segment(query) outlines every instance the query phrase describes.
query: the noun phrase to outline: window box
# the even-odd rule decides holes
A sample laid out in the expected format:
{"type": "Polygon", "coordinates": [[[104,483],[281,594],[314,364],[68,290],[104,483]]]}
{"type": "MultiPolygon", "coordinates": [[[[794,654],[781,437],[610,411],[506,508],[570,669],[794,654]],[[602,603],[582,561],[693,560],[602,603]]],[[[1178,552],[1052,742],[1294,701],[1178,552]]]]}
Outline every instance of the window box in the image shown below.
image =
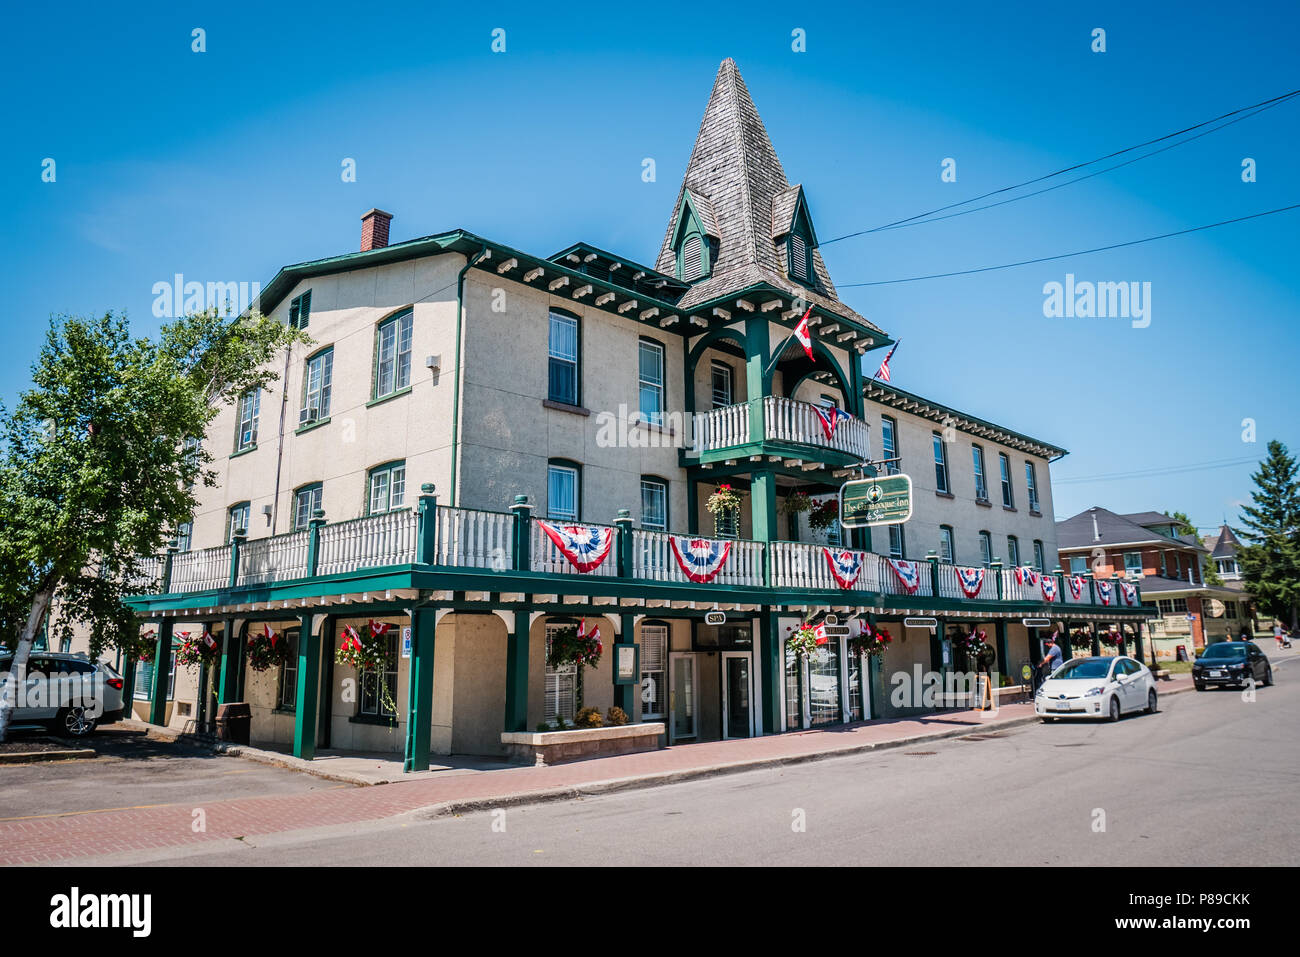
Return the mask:
{"type": "Polygon", "coordinates": [[[502,732],[501,739],[509,760],[515,763],[542,766],[599,756],[644,752],[659,749],[665,733],[665,726],[661,721],[617,726],[541,732],[502,732]]]}

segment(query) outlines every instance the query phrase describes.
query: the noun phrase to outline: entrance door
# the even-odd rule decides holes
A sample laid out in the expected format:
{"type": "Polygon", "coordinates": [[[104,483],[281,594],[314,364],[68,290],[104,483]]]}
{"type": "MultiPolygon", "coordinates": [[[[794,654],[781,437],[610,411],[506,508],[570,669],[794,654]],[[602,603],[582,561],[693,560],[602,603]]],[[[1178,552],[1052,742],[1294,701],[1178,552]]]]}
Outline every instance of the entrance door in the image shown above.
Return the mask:
{"type": "Polygon", "coordinates": [[[722,733],[723,739],[753,736],[752,675],[751,654],[747,652],[723,652],[722,657],[722,714],[723,720],[722,733]]]}
{"type": "Polygon", "coordinates": [[[670,653],[669,659],[668,744],[679,740],[695,738],[698,733],[698,710],[696,697],[698,685],[695,654],[689,653],[670,653]]]}

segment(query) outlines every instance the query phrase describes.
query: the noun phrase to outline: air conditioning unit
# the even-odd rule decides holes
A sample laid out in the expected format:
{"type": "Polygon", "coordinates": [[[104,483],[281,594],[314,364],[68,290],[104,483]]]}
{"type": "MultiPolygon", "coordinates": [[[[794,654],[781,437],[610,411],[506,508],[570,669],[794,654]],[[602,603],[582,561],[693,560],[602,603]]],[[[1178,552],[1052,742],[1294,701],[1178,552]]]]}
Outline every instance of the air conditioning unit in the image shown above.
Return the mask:
{"type": "Polygon", "coordinates": [[[319,417],[318,407],[311,406],[303,409],[300,412],[299,422],[300,426],[313,423],[317,421],[319,417]]]}

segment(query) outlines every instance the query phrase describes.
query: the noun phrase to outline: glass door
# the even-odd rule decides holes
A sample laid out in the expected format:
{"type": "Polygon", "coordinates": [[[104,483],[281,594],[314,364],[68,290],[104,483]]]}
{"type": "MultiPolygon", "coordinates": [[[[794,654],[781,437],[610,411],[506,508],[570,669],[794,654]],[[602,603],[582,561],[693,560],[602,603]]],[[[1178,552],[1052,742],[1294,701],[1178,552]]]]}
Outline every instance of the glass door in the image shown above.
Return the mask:
{"type": "Polygon", "coordinates": [[[697,681],[695,656],[691,653],[672,653],[670,657],[670,672],[668,736],[670,745],[678,740],[694,738],[698,735],[696,697],[697,681]]]}
{"type": "Polygon", "coordinates": [[[746,652],[723,652],[723,699],[722,703],[723,725],[723,738],[751,737],[753,733],[752,720],[752,680],[751,655],[746,652]]]}

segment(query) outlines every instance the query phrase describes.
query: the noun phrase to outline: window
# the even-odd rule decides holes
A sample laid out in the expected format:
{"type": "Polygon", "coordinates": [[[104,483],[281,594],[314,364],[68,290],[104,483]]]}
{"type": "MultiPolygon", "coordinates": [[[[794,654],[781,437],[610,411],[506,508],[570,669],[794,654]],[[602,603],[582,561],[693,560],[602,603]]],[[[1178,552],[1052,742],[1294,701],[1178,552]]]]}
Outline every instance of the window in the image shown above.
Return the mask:
{"type": "Polygon", "coordinates": [[[733,369],[725,363],[714,360],[711,365],[711,379],[712,405],[714,409],[725,407],[733,404],[733,369]]]}
{"type": "Polygon", "coordinates": [[[1084,575],[1087,571],[1087,559],[1083,556],[1074,556],[1069,559],[1070,571],[1072,575],[1084,575]]]}
{"type": "Polygon", "coordinates": [[[788,247],[789,259],[789,273],[792,278],[806,281],[809,277],[809,259],[807,243],[803,236],[796,232],[791,232],[789,239],[788,247]]]}
{"type": "Polygon", "coordinates": [[[243,502],[230,507],[229,511],[226,538],[226,543],[229,544],[237,531],[247,531],[249,526],[250,512],[250,502],[243,502]]]}
{"type": "Polygon", "coordinates": [[[315,511],[323,508],[323,486],[319,483],[300,488],[295,494],[294,530],[306,529],[315,511]]]}
{"type": "Polygon", "coordinates": [[[902,524],[888,525],[889,541],[889,557],[897,559],[905,559],[905,545],[904,530],[902,524]]]}
{"type": "Polygon", "coordinates": [[[972,445],[972,455],[975,483],[975,498],[980,501],[988,501],[988,495],[985,474],[984,456],[982,448],[978,445],[972,445]]]}
{"type": "Polygon", "coordinates": [[[723,512],[715,516],[715,533],[721,539],[737,539],[739,534],[737,511],[723,512]]]}
{"type": "Polygon", "coordinates": [[[547,516],[552,519],[573,522],[578,521],[580,513],[579,490],[579,472],[575,466],[552,463],[548,465],[548,483],[547,516]]]}
{"type": "Polygon", "coordinates": [[[657,478],[643,477],[641,481],[641,524],[643,528],[662,531],[667,531],[668,526],[667,503],[667,483],[657,478]]]}
{"type": "Polygon", "coordinates": [[[551,642],[555,634],[563,629],[575,627],[577,622],[561,622],[546,623],[546,649],[548,662],[545,674],[544,720],[550,723],[555,723],[557,718],[563,718],[568,722],[573,722],[575,709],[577,665],[571,663],[554,669],[549,664],[551,642]]]}
{"type": "MultiPolygon", "coordinates": [[[[1182,579],[1182,563],[1180,554],[1175,553],[1175,578],[1182,579]]],[[[1127,568],[1127,560],[1126,562],[1126,570],[1127,568]]]]}
{"type": "Polygon", "coordinates": [[[640,666],[642,709],[642,718],[663,718],[665,714],[664,708],[667,697],[666,671],[668,644],[668,625],[644,623],[641,628],[640,639],[640,666]]]}
{"type": "Polygon", "coordinates": [[[300,425],[329,418],[332,387],[333,348],[329,348],[308,359],[305,367],[303,401],[300,416],[300,425]]]}
{"type": "Polygon", "coordinates": [[[578,321],[576,317],[552,310],[550,314],[549,337],[549,374],[548,396],[550,400],[575,406],[579,404],[578,373],[579,352],[578,331],[578,321]]]}
{"type": "Polygon", "coordinates": [[[283,710],[296,710],[296,704],[298,669],[299,629],[291,629],[286,631],[283,637],[287,644],[288,650],[288,657],[280,669],[279,692],[279,708],[283,710]]]}
{"type": "Polygon", "coordinates": [[[1176,598],[1174,599],[1160,599],[1158,603],[1160,610],[1163,615],[1185,615],[1187,612],[1187,604],[1185,598],[1176,598]]]}
{"type": "Polygon", "coordinates": [[[952,526],[942,525],[940,527],[940,560],[949,564],[953,563],[955,553],[953,531],[952,526]]]}
{"type": "Polygon", "coordinates": [[[368,491],[367,514],[378,514],[404,508],[405,478],[405,463],[402,461],[383,465],[371,470],[368,481],[368,491]]]}
{"type": "Polygon", "coordinates": [[[687,236],[682,246],[679,278],[688,282],[700,278],[703,273],[703,246],[701,236],[697,233],[687,236]]]}
{"type": "Polygon", "coordinates": [[[1043,543],[1039,540],[1033,540],[1033,546],[1034,568],[1040,572],[1046,571],[1044,563],[1044,550],[1043,543]]]}
{"type": "Polygon", "coordinates": [[[1027,487],[1028,507],[1031,512],[1040,512],[1040,507],[1038,493],[1036,482],[1036,473],[1034,463],[1030,462],[1025,462],[1025,474],[1027,487]]]}
{"type": "Polygon", "coordinates": [[[393,394],[409,386],[413,330],[413,313],[409,309],[380,323],[376,333],[376,359],[374,399],[393,394]]]}
{"type": "Polygon", "coordinates": [[[657,342],[642,339],[639,343],[638,383],[639,387],[639,409],[645,421],[658,425],[662,424],[664,407],[664,347],[657,342]]]}
{"type": "Polygon", "coordinates": [[[1159,568],[1159,575],[1162,577],[1167,577],[1167,568],[1166,553],[1163,551],[1158,552],[1159,568]]]}
{"type": "Polygon", "coordinates": [[[935,472],[936,490],[943,493],[949,493],[946,454],[942,435],[938,432],[933,432],[932,439],[935,472]]]}
{"type": "Polygon", "coordinates": [[[238,401],[238,421],[236,434],[235,451],[239,452],[256,446],[260,403],[260,389],[253,389],[242,394],[238,401]]]}
{"type": "Polygon", "coordinates": [[[396,703],[398,680],[398,642],[401,628],[393,627],[378,640],[385,642],[382,674],[376,670],[363,670],[360,674],[361,691],[359,703],[359,714],[377,718],[396,718],[396,712],[387,702],[396,703]],[[387,687],[387,696],[381,693],[381,687],[387,687]]]}
{"type": "Polygon", "coordinates": [[[1008,550],[1008,561],[1010,566],[1014,568],[1020,566],[1020,557],[1018,539],[1014,536],[1008,536],[1007,540],[1008,550]]]}
{"type": "Polygon", "coordinates": [[[1124,562],[1126,575],[1136,575],[1141,573],[1143,569],[1141,554],[1140,552],[1124,552],[1124,562]]]}
{"type": "Polygon", "coordinates": [[[981,556],[982,564],[986,567],[990,566],[992,562],[992,543],[991,534],[987,531],[982,531],[979,533],[981,556]]]}
{"type": "Polygon", "coordinates": [[[901,463],[897,461],[887,461],[891,459],[896,459],[898,455],[896,441],[896,423],[891,417],[881,416],[881,437],[882,459],[886,461],[884,468],[885,474],[898,474],[901,469],[901,463]]]}
{"type": "Polygon", "coordinates": [[[1014,507],[1012,484],[1011,485],[1009,462],[1008,457],[1003,453],[999,453],[999,462],[1001,483],[1002,503],[1004,507],[1010,508],[1014,507]]]}
{"type": "Polygon", "coordinates": [[[184,552],[190,551],[192,547],[192,522],[186,522],[177,527],[176,540],[177,551],[184,552]]]}
{"type": "Polygon", "coordinates": [[[308,327],[311,305],[311,289],[291,301],[288,317],[288,324],[291,328],[304,329],[308,327]]]}
{"type": "MultiPolygon", "coordinates": [[[[140,660],[137,664],[135,673],[133,695],[135,699],[151,700],[153,694],[154,674],[154,663],[140,660]]],[[[170,658],[168,685],[168,699],[173,698],[175,689],[175,672],[176,666],[175,653],[174,650],[170,658]]],[[[29,663],[29,671],[34,666],[29,663]]]]}

